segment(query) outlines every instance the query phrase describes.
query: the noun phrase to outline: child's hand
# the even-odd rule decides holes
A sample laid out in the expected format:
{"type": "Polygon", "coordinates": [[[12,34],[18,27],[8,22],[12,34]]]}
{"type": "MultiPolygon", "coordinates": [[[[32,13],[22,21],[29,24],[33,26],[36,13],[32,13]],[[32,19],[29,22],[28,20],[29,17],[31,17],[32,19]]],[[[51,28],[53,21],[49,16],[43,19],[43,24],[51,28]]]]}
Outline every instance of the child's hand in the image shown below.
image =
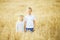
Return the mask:
{"type": "Polygon", "coordinates": [[[25,32],[27,31],[25,30],[24,30],[25,32]]]}
{"type": "Polygon", "coordinates": [[[33,32],[35,31],[34,29],[33,32]]]}

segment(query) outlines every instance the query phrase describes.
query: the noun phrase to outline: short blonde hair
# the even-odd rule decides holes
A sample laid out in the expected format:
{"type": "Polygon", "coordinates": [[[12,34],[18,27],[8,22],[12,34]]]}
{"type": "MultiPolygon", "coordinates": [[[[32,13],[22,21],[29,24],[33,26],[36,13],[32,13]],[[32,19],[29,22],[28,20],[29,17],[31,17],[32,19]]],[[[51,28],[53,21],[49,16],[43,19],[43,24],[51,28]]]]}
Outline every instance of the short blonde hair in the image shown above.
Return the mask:
{"type": "Polygon", "coordinates": [[[24,17],[24,15],[20,15],[20,17],[24,17]]]}
{"type": "Polygon", "coordinates": [[[30,9],[32,12],[32,8],[30,7],[27,8],[30,9]]]}

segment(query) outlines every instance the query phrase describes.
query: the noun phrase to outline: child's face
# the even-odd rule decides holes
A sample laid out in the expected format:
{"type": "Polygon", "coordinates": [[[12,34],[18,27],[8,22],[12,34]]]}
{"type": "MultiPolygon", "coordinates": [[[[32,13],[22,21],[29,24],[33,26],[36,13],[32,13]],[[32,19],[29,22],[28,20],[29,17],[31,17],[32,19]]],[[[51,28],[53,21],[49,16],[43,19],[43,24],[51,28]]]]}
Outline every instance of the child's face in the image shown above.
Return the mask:
{"type": "Polygon", "coordinates": [[[23,21],[23,16],[20,16],[20,21],[23,21]]]}
{"type": "Polygon", "coordinates": [[[30,9],[28,9],[28,14],[31,14],[32,10],[30,9]]]}

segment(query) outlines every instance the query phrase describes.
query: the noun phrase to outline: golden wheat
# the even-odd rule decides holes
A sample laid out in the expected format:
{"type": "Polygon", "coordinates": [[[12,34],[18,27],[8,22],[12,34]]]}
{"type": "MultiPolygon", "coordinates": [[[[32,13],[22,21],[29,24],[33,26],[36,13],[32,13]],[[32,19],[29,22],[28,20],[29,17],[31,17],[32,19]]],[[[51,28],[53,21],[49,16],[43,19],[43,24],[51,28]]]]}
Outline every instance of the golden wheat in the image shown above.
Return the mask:
{"type": "Polygon", "coordinates": [[[60,40],[60,1],[58,0],[0,0],[0,40],[60,40]],[[15,24],[17,20],[19,15],[21,14],[26,15],[27,13],[26,14],[26,9],[29,5],[30,6],[33,8],[33,14],[35,15],[36,19],[36,25],[34,29],[36,30],[33,32],[33,33],[29,31],[28,32],[20,33],[21,32],[16,33],[15,31],[16,29],[15,28],[15,24]]]}

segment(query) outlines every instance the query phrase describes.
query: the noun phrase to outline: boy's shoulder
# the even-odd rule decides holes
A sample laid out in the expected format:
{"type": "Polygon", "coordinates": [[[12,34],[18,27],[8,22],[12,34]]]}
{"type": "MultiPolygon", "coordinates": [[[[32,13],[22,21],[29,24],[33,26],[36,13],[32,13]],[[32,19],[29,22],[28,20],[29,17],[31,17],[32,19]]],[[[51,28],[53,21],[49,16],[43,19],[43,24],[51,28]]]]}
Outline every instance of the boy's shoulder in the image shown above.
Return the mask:
{"type": "Polygon", "coordinates": [[[30,16],[33,18],[36,16],[32,15],[30,16]]]}
{"type": "MultiPolygon", "coordinates": [[[[25,17],[28,17],[29,15],[25,15],[25,17]]],[[[30,16],[34,17],[34,15],[32,15],[30,16]]]]}

